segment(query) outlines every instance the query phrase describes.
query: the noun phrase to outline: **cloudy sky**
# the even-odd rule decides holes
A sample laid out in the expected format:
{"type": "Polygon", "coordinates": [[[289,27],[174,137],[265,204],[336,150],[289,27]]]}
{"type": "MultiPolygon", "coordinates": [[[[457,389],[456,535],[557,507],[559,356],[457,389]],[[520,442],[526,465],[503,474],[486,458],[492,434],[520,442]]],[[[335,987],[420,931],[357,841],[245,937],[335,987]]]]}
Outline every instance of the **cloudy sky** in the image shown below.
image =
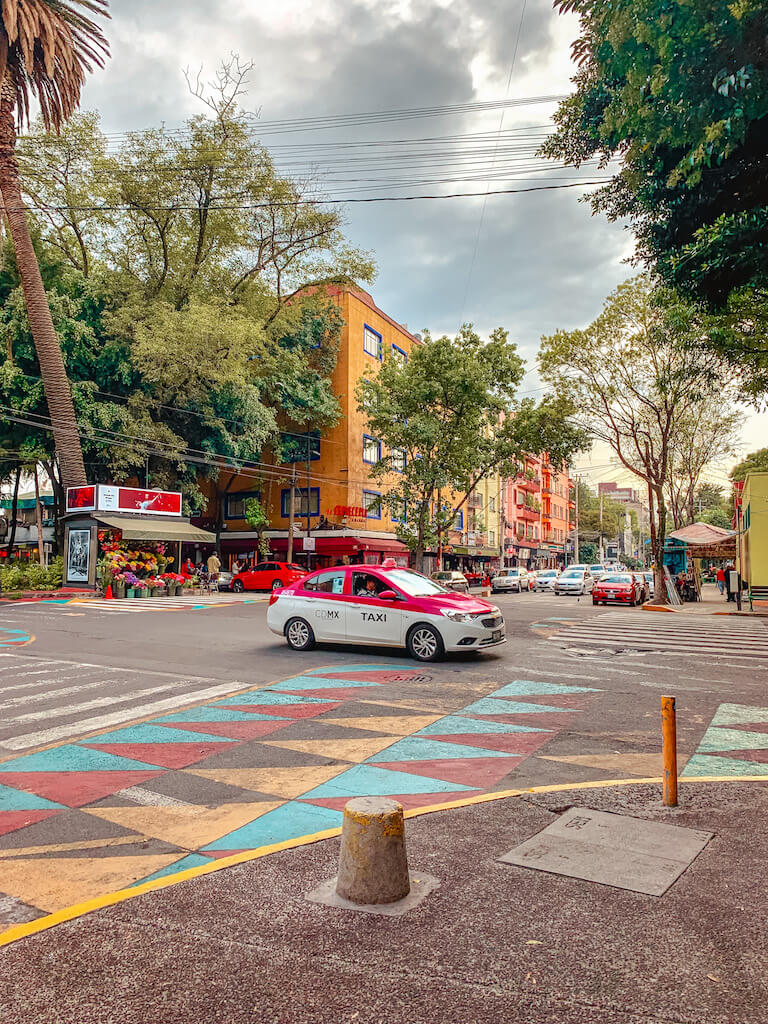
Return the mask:
{"type": "MultiPolygon", "coordinates": [[[[83,106],[100,110],[107,133],[160,125],[176,126],[201,108],[187,90],[182,68],[214,70],[217,61],[233,52],[254,64],[245,105],[263,121],[559,95],[570,91],[569,45],[576,33],[575,19],[554,14],[549,0],[522,0],[160,0],[114,0],[108,32],[113,56],[107,68],[88,83],[83,106]]],[[[633,271],[625,262],[633,243],[624,227],[593,216],[579,198],[581,187],[524,194],[414,202],[348,205],[346,230],[353,244],[375,252],[379,274],[371,289],[380,307],[413,330],[455,331],[464,319],[484,330],[500,324],[507,328],[532,366],[540,336],[555,329],[583,326],[596,315],[605,296],[633,271]]],[[[279,161],[291,159],[287,144],[397,140],[498,132],[501,112],[494,110],[313,132],[262,136],[279,161]]],[[[536,184],[507,169],[506,142],[472,165],[473,180],[456,180],[456,163],[443,154],[430,169],[430,185],[395,188],[385,184],[361,195],[485,191],[492,177],[491,188],[536,184]]],[[[505,110],[502,128],[544,131],[555,105],[542,103],[505,110]]],[[[767,430],[765,417],[749,417],[744,437],[748,450],[758,447],[767,430]]],[[[361,175],[379,180],[390,174],[388,162],[374,169],[369,158],[361,175]]],[[[522,387],[537,395],[540,383],[531,370],[522,387]]],[[[605,465],[606,453],[595,453],[593,465],[605,465]]],[[[352,194],[348,171],[340,192],[352,194]]],[[[595,479],[612,477],[609,471],[595,470],[595,479]]],[[[466,162],[460,174],[471,175],[466,162]]]]}

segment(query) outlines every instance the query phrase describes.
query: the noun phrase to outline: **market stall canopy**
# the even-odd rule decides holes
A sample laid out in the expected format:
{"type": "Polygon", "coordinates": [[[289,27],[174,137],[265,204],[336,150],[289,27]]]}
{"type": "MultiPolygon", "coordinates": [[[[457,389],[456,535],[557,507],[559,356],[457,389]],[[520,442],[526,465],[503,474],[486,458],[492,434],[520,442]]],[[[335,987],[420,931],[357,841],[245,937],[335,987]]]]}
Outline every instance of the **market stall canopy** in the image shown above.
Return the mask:
{"type": "Polygon", "coordinates": [[[680,541],[686,545],[689,555],[693,558],[736,558],[736,532],[705,523],[695,523],[668,534],[669,538],[680,541]]]}
{"type": "Polygon", "coordinates": [[[98,522],[112,529],[120,530],[124,540],[169,541],[175,541],[214,544],[216,540],[215,534],[196,527],[187,522],[165,519],[163,520],[116,515],[112,516],[98,513],[95,517],[98,522]]]}

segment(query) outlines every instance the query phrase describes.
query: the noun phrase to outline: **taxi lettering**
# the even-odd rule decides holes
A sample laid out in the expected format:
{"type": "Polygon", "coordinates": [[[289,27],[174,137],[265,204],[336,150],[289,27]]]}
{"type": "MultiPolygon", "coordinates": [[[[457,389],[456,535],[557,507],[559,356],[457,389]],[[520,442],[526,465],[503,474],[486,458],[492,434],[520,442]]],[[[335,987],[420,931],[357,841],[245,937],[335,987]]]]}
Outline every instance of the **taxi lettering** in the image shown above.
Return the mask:
{"type": "Polygon", "coordinates": [[[339,619],[340,614],[338,610],[319,610],[315,613],[318,618],[327,620],[334,619],[339,619]]]}
{"type": "Polygon", "coordinates": [[[361,612],[362,620],[368,622],[386,622],[387,618],[386,613],[361,612]]]}

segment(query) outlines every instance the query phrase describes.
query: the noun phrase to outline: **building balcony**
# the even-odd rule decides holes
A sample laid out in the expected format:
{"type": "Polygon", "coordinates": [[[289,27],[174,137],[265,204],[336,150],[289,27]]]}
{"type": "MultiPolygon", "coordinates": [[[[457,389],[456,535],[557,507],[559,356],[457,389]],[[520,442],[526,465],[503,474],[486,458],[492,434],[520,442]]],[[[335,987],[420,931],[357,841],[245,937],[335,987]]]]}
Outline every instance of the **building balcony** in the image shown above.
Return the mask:
{"type": "Polygon", "coordinates": [[[570,509],[574,509],[575,511],[576,503],[574,499],[569,499],[568,502],[568,508],[570,509]]]}
{"type": "Polygon", "coordinates": [[[515,485],[518,489],[532,493],[538,493],[541,486],[541,482],[539,478],[530,479],[524,476],[520,476],[515,480],[515,485]]]}
{"type": "Polygon", "coordinates": [[[474,492],[469,495],[467,502],[468,508],[482,508],[484,504],[483,498],[482,494],[474,492]]]}
{"type": "Polygon", "coordinates": [[[540,513],[533,509],[523,506],[518,506],[517,511],[517,518],[526,522],[538,522],[540,513]]]}

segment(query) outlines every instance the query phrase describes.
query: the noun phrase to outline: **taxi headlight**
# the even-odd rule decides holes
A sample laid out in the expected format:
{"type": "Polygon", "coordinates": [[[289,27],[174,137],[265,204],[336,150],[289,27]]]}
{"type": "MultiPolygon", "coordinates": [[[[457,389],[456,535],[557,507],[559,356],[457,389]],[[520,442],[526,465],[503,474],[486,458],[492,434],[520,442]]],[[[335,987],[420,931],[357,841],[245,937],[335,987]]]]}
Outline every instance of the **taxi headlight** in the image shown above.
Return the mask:
{"type": "Polygon", "coordinates": [[[466,623],[471,622],[475,619],[476,615],[473,613],[464,612],[456,610],[443,610],[442,614],[455,622],[466,623]]]}

